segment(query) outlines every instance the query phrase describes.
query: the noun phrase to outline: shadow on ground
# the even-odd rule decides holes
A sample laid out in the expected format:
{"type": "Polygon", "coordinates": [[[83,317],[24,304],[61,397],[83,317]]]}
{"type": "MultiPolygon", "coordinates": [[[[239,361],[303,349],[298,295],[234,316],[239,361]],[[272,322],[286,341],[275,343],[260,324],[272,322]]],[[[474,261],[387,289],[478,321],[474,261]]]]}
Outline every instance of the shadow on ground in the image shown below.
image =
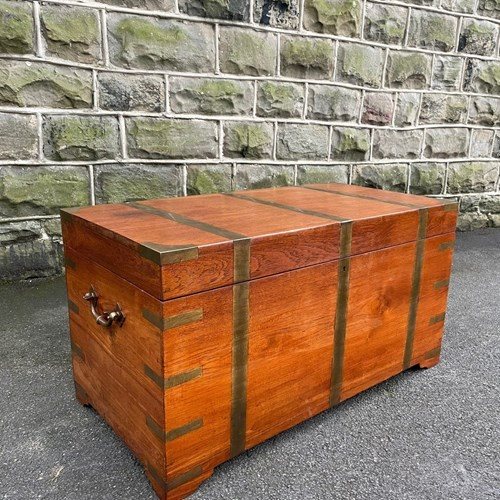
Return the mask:
{"type": "MultiPolygon", "coordinates": [[[[197,499],[444,499],[500,499],[500,424],[499,420],[500,340],[500,230],[479,230],[458,237],[442,361],[432,370],[409,371],[330,410],[217,468],[214,474],[192,498],[197,499]]],[[[0,287],[0,497],[6,499],[155,499],[142,469],[122,443],[93,411],[78,404],[73,394],[64,281],[56,280],[0,287]]]]}

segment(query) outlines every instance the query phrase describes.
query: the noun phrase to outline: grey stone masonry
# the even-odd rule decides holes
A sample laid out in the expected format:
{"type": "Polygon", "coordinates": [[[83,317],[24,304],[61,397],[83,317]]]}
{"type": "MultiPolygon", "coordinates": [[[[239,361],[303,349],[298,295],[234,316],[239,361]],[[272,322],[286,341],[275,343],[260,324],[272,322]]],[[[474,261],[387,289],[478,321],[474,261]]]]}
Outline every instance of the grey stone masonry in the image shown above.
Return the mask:
{"type": "Polygon", "coordinates": [[[500,225],[500,0],[123,0],[0,0],[0,255],[12,255],[16,266],[1,271],[0,278],[13,279],[61,273],[61,238],[58,212],[61,207],[197,194],[322,182],[348,183],[436,197],[458,199],[461,211],[459,229],[500,225]]]}

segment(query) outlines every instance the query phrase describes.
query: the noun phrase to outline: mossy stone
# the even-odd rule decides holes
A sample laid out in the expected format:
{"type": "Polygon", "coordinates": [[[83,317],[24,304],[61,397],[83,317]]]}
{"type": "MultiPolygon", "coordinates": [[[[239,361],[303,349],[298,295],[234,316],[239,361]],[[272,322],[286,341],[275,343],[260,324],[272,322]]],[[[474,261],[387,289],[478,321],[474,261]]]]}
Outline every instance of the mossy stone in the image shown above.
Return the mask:
{"type": "Polygon", "coordinates": [[[353,37],[359,35],[360,27],[362,3],[358,0],[306,0],[304,8],[304,25],[306,29],[313,31],[353,37]]]}
{"type": "Polygon", "coordinates": [[[337,70],[337,80],[365,86],[378,87],[381,85],[383,64],[384,60],[384,52],[379,47],[371,47],[364,45],[347,43],[339,45],[339,67],[337,70]]]}
{"type": "Polygon", "coordinates": [[[331,157],[335,160],[355,160],[360,161],[367,160],[368,158],[370,147],[370,131],[367,129],[361,129],[338,127],[340,128],[334,128],[332,136],[331,157]]]}
{"type": "Polygon", "coordinates": [[[126,164],[124,165],[101,165],[95,167],[95,190],[96,200],[100,203],[119,203],[138,200],[176,196],[181,195],[181,168],[176,165],[164,165],[158,164],[152,165],[126,164]]]}
{"type": "Polygon", "coordinates": [[[93,92],[92,73],[86,70],[35,62],[28,64],[23,61],[0,61],[0,104],[12,106],[34,106],[64,108],[91,108],[93,100],[93,92]]]}
{"type": "Polygon", "coordinates": [[[284,76],[299,78],[303,78],[326,79],[331,78],[333,70],[333,46],[332,41],[323,39],[288,37],[283,36],[281,43],[281,71],[284,76]]]}
{"type": "Polygon", "coordinates": [[[270,124],[266,123],[238,122],[227,122],[224,126],[224,155],[231,158],[270,158],[272,154],[273,140],[273,128],[270,124]]]}
{"type": "Polygon", "coordinates": [[[303,109],[304,95],[304,91],[303,87],[295,84],[283,82],[269,82],[259,82],[257,98],[257,115],[267,117],[301,117],[303,109]]]}
{"type": "Polygon", "coordinates": [[[34,25],[31,2],[16,2],[0,0],[0,53],[17,54],[30,54],[34,52],[34,25]]]}
{"type": "Polygon", "coordinates": [[[455,17],[442,14],[434,13],[423,10],[413,10],[410,22],[408,42],[410,46],[426,48],[444,51],[450,51],[454,49],[457,29],[457,20],[455,17]]]}
{"type": "Polygon", "coordinates": [[[118,123],[115,117],[77,116],[48,116],[43,124],[44,138],[44,152],[47,158],[64,161],[77,160],[89,160],[110,159],[119,157],[119,146],[118,123]]]}
{"type": "Polygon", "coordinates": [[[327,183],[348,183],[349,167],[344,165],[326,166],[305,165],[303,166],[299,166],[297,170],[297,185],[307,184],[316,183],[322,184],[327,183]]]}
{"type": "Polygon", "coordinates": [[[411,52],[390,52],[387,68],[387,75],[386,80],[391,87],[400,88],[409,88],[422,89],[429,86],[431,74],[431,57],[426,54],[411,52]]]}
{"type": "Polygon", "coordinates": [[[480,61],[474,75],[471,85],[472,90],[496,95],[500,94],[500,62],[494,61],[480,61]]]}
{"type": "Polygon", "coordinates": [[[406,28],[407,9],[403,7],[366,2],[366,13],[364,29],[364,37],[368,40],[389,44],[400,44],[403,42],[406,28]]]}
{"type": "Polygon", "coordinates": [[[89,204],[89,176],[86,167],[51,167],[34,166],[26,167],[0,167],[0,215],[8,217],[20,217],[24,216],[57,213],[61,207],[76,206],[89,204]]]}
{"type": "Polygon", "coordinates": [[[493,23],[471,19],[464,19],[461,32],[458,50],[471,54],[482,55],[493,55],[495,51],[495,46],[498,35],[498,27],[493,23]]]}
{"type": "Polygon", "coordinates": [[[498,163],[494,162],[463,162],[450,164],[448,170],[448,193],[482,192],[493,191],[498,177],[498,163]]]}
{"type": "Polygon", "coordinates": [[[187,168],[187,194],[209,194],[230,191],[232,186],[232,170],[231,165],[189,165],[187,168]]]}
{"type": "Polygon", "coordinates": [[[410,179],[410,193],[421,195],[440,194],[443,192],[444,188],[446,165],[442,163],[415,163],[410,166],[411,170],[410,179]]]}
{"type": "Polygon", "coordinates": [[[129,151],[129,156],[139,158],[215,158],[218,153],[218,137],[216,123],[197,120],[178,120],[159,118],[129,118],[126,123],[129,151]]]}
{"type": "Polygon", "coordinates": [[[380,189],[402,192],[406,191],[408,165],[404,164],[393,164],[379,165],[358,165],[354,167],[352,183],[355,184],[380,189]]]}
{"type": "Polygon", "coordinates": [[[108,18],[108,24],[111,60],[115,65],[138,69],[207,72],[214,71],[215,63],[215,52],[214,31],[211,26],[200,23],[193,23],[137,16],[112,14],[108,18]]]}
{"type": "Polygon", "coordinates": [[[95,9],[80,8],[75,6],[67,7],[59,5],[43,5],[41,13],[42,29],[46,40],[48,53],[57,57],[85,63],[91,63],[97,61],[101,58],[100,31],[98,13],[95,9]]]}
{"type": "Polygon", "coordinates": [[[220,32],[220,67],[223,73],[227,73],[242,74],[256,76],[265,76],[276,74],[277,55],[277,43],[275,34],[233,27],[221,27],[220,32]]]}
{"type": "Polygon", "coordinates": [[[170,107],[174,113],[200,113],[213,115],[251,114],[253,107],[253,83],[246,81],[215,79],[185,78],[171,78],[170,83],[170,107]]]}
{"type": "Polygon", "coordinates": [[[289,186],[294,184],[294,167],[290,166],[252,165],[237,165],[236,170],[236,189],[261,189],[265,188],[289,186]]]}

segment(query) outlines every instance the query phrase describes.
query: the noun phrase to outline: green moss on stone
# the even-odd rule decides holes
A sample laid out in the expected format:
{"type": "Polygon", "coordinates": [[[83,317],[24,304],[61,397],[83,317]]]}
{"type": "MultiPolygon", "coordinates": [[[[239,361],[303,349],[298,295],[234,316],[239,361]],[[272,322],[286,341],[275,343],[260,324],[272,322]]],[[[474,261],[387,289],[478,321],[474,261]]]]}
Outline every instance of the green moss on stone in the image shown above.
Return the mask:
{"type": "Polygon", "coordinates": [[[265,156],[270,147],[271,139],[269,132],[263,125],[259,124],[233,124],[229,125],[225,143],[228,153],[232,153],[242,157],[251,158],[260,158],[265,156]]]}
{"type": "Polygon", "coordinates": [[[306,4],[306,18],[305,20],[306,28],[321,32],[349,36],[353,36],[358,34],[361,14],[361,3],[357,0],[308,0],[306,4]]]}
{"type": "Polygon", "coordinates": [[[486,62],[481,68],[478,73],[477,77],[487,88],[491,93],[500,93],[500,63],[496,62],[486,62]]]}
{"type": "Polygon", "coordinates": [[[188,194],[209,194],[228,191],[231,189],[231,173],[230,168],[218,167],[209,167],[205,168],[195,167],[188,167],[187,184],[187,188],[188,194]]]}
{"type": "Polygon", "coordinates": [[[342,48],[342,77],[346,80],[352,80],[356,83],[365,84],[372,86],[377,86],[381,83],[382,63],[382,51],[377,48],[373,48],[361,45],[351,44],[342,48]]]}
{"type": "Polygon", "coordinates": [[[9,62],[0,62],[0,104],[24,106],[50,106],[66,108],[77,108],[90,107],[92,103],[92,76],[90,71],[73,69],[54,65],[33,63],[29,66],[22,62],[7,61],[9,62]]]}
{"type": "Polygon", "coordinates": [[[271,102],[276,102],[283,103],[292,100],[296,99],[296,94],[293,87],[289,85],[278,84],[271,82],[264,82],[260,87],[263,94],[266,99],[271,102]]]}
{"type": "Polygon", "coordinates": [[[288,65],[294,65],[303,66],[307,68],[311,67],[318,68],[325,68],[330,65],[332,56],[332,49],[330,43],[324,40],[293,39],[286,42],[282,51],[282,55],[284,62],[288,65]]]}
{"type": "Polygon", "coordinates": [[[229,97],[237,95],[242,93],[240,88],[233,82],[226,81],[222,80],[211,80],[207,81],[204,81],[200,87],[195,92],[206,97],[214,99],[219,99],[225,97],[229,97]]]}
{"type": "Polygon", "coordinates": [[[89,178],[85,168],[65,167],[23,167],[19,168],[6,168],[0,177],[0,205],[6,206],[3,211],[12,216],[17,215],[21,216],[32,213],[43,214],[57,213],[60,207],[85,205],[89,203],[89,178]]]}
{"type": "Polygon", "coordinates": [[[390,83],[405,88],[422,88],[426,85],[430,78],[430,60],[424,53],[391,53],[390,58],[389,67],[388,71],[390,83]]]}
{"type": "Polygon", "coordinates": [[[25,2],[0,1],[0,53],[10,53],[23,54],[32,53],[34,49],[33,39],[34,35],[34,27],[31,3],[25,2]]]}
{"type": "Polygon", "coordinates": [[[100,34],[99,29],[98,19],[95,11],[90,9],[81,9],[74,7],[66,8],[59,6],[44,7],[42,14],[42,22],[48,38],[55,42],[60,42],[66,44],[80,43],[89,45],[98,42],[100,34]]]}

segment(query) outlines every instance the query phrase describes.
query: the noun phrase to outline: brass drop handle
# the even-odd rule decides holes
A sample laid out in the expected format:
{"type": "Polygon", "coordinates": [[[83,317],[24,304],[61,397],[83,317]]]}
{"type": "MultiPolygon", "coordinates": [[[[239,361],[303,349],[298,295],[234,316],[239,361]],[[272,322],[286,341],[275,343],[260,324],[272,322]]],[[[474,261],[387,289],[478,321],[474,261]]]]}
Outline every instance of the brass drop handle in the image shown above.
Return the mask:
{"type": "Polygon", "coordinates": [[[92,315],[95,317],[96,323],[102,326],[106,327],[110,327],[113,323],[117,323],[121,327],[125,320],[125,316],[122,311],[120,305],[117,303],[114,309],[110,312],[99,312],[98,307],[98,302],[99,298],[93,286],[91,284],[90,290],[82,297],[86,300],[90,302],[92,315]]]}

